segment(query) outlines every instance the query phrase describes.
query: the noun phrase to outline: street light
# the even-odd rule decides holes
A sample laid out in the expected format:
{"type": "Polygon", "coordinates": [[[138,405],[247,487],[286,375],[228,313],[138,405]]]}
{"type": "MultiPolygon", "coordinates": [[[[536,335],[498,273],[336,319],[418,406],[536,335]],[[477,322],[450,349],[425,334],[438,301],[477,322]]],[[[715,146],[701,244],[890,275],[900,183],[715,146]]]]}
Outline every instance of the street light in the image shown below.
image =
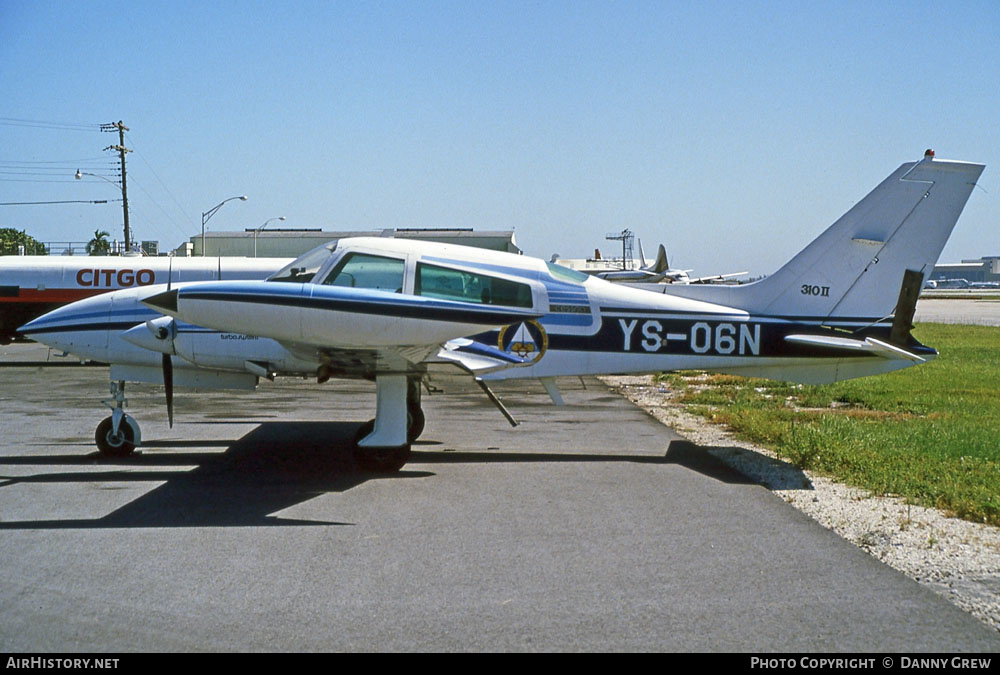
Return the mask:
{"type": "Polygon", "coordinates": [[[237,196],[224,200],[208,211],[202,214],[202,256],[206,256],[205,249],[205,227],[208,220],[226,203],[233,200],[240,200],[245,201],[249,198],[245,195],[237,196]]]}
{"type": "Polygon", "coordinates": [[[125,187],[101,175],[85,172],[78,169],[75,175],[75,179],[81,180],[84,175],[98,178],[113,185],[122,192],[124,240],[125,252],[128,253],[131,249],[131,234],[129,224],[127,194],[125,187]]]}
{"type": "Polygon", "coordinates": [[[266,221],[259,227],[254,230],[254,257],[257,258],[257,235],[271,222],[276,220],[283,221],[286,219],[285,216],[279,216],[281,217],[271,218],[266,221]]]}

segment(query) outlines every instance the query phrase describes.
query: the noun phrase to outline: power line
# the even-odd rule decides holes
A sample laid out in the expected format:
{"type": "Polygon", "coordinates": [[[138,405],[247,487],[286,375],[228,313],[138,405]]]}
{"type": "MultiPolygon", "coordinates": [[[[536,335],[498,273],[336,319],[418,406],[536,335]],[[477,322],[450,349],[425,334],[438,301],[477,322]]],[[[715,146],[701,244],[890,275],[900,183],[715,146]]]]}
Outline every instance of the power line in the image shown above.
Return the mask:
{"type": "MultiPolygon", "coordinates": [[[[166,220],[182,238],[187,236],[188,234],[176,221],[174,217],[167,211],[163,207],[155,198],[144,186],[143,184],[135,179],[135,173],[132,176],[134,186],[138,187],[148,198],[148,202],[154,206],[166,219],[166,220]]],[[[145,215],[140,211],[136,210],[134,201],[130,205],[130,211],[141,216],[145,215]]],[[[152,225],[153,220],[147,216],[142,219],[148,227],[152,225]]]]}
{"type": "MultiPolygon", "coordinates": [[[[60,167],[48,169],[37,167],[30,170],[23,169],[17,170],[13,170],[0,164],[0,174],[5,175],[35,176],[56,177],[64,177],[68,175],[72,175],[74,170],[68,169],[60,167]]],[[[117,178],[119,174],[112,173],[105,176],[111,178],[117,178]]]]}
{"type": "MultiPolygon", "coordinates": [[[[103,204],[110,202],[123,202],[123,223],[129,232],[126,237],[131,238],[130,215],[143,215],[135,212],[134,204],[128,204],[124,172],[125,168],[124,154],[134,150],[124,147],[126,139],[133,146],[133,136],[122,122],[106,124],[82,124],[8,117],[0,117],[0,126],[92,132],[101,131],[119,134],[119,144],[107,147],[106,151],[116,151],[116,161],[107,156],[72,159],[28,160],[0,159],[0,183],[70,183],[82,179],[93,184],[97,179],[85,180],[86,176],[94,176],[114,184],[122,191],[123,199],[103,200],[98,201],[68,200],[37,202],[6,202],[5,206],[88,203],[103,204]],[[68,177],[79,171],[82,175],[75,179],[68,177]]],[[[142,191],[154,209],[160,213],[168,227],[184,237],[186,230],[176,217],[170,213],[130,171],[129,182],[142,191]]],[[[137,155],[176,208],[185,221],[189,219],[184,207],[143,154],[139,151],[137,155]]],[[[153,220],[141,218],[148,228],[153,220]]]]}
{"type": "Polygon", "coordinates": [[[41,205],[56,204],[70,204],[75,203],[98,204],[105,204],[111,202],[119,202],[123,200],[119,199],[114,199],[112,200],[93,200],[89,201],[85,200],[44,201],[34,202],[12,202],[0,203],[1,206],[41,205]]]}
{"type": "MultiPolygon", "coordinates": [[[[144,153],[138,151],[132,139],[132,134],[125,134],[135,149],[134,152],[143,162],[166,193],[177,207],[183,216],[187,219],[188,215],[181,204],[145,157],[144,153]]],[[[143,188],[144,191],[150,199],[168,219],[171,223],[181,234],[185,234],[183,229],[179,226],[173,218],[163,207],[159,206],[149,193],[143,188]]]]}
{"type": "Polygon", "coordinates": [[[77,166],[83,163],[96,162],[107,163],[109,159],[105,156],[100,157],[96,157],[73,159],[51,160],[38,160],[34,161],[26,160],[0,160],[0,165],[8,165],[33,167],[44,164],[63,164],[77,166]]]}
{"type": "Polygon", "coordinates": [[[0,117],[0,125],[7,126],[16,126],[38,128],[66,130],[85,131],[91,132],[101,130],[101,124],[90,124],[68,123],[0,117]]]}
{"type": "Polygon", "coordinates": [[[117,172],[115,167],[102,166],[98,167],[77,164],[75,165],[45,166],[24,166],[8,165],[0,162],[0,169],[8,173],[18,173],[38,175],[60,174],[58,173],[73,175],[77,169],[82,167],[98,171],[106,172],[111,175],[117,172]]]}
{"type": "Polygon", "coordinates": [[[34,183],[72,183],[76,181],[69,179],[61,179],[53,177],[52,179],[28,179],[6,178],[0,178],[0,182],[34,183]]]}

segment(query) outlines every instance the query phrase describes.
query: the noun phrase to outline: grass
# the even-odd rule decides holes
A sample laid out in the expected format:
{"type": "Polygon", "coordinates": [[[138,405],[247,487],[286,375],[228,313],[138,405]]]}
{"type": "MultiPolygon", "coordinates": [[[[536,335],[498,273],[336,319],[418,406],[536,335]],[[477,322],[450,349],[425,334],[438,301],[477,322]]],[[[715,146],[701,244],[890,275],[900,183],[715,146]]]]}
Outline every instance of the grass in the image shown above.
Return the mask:
{"type": "Polygon", "coordinates": [[[714,422],[725,424],[741,437],[767,447],[800,468],[813,470],[879,494],[899,495],[911,503],[934,507],[964,519],[1000,526],[1000,328],[935,324],[922,324],[913,332],[920,341],[937,348],[941,355],[930,363],[884,375],[819,386],[798,385],[733,376],[687,373],[664,376],[690,410],[714,422]]]}

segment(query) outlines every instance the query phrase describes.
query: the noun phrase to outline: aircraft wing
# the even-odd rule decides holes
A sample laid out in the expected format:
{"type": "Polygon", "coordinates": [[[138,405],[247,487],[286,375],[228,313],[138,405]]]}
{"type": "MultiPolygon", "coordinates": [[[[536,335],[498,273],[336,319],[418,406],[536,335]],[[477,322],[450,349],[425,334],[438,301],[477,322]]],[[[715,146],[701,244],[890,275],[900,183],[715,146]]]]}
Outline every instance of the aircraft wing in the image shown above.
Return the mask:
{"type": "Polygon", "coordinates": [[[690,279],[688,283],[693,284],[702,284],[718,282],[731,278],[735,278],[749,275],[748,271],[742,271],[744,272],[722,274],[700,277],[690,279]]]}
{"type": "Polygon", "coordinates": [[[617,271],[599,272],[592,274],[604,280],[612,282],[638,282],[655,283],[663,280],[666,274],[643,270],[628,270],[626,271],[617,271]]]}
{"type": "MultiPolygon", "coordinates": [[[[474,376],[478,376],[511,368],[531,365],[541,358],[525,358],[471,338],[456,338],[440,344],[392,348],[387,347],[368,349],[325,348],[312,351],[313,358],[319,359],[319,380],[324,381],[330,377],[368,377],[377,372],[384,371],[418,373],[427,365],[455,366],[474,376]]],[[[284,347],[304,361],[310,359],[308,347],[284,343],[284,347]]],[[[277,375],[290,374],[278,371],[277,375]]]]}

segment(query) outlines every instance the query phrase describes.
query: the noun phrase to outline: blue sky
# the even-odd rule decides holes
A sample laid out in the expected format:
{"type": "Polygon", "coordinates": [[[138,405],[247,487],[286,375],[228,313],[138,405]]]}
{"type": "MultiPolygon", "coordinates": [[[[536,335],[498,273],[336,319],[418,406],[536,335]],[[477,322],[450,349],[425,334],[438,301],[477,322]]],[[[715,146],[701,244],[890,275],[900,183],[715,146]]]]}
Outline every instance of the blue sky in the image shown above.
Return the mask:
{"type": "MultiPolygon", "coordinates": [[[[98,179],[73,181],[75,169],[112,176],[116,135],[98,131],[98,124],[122,120],[127,127],[130,221],[138,239],[155,239],[170,249],[200,231],[201,214],[228,197],[246,193],[248,201],[227,203],[208,224],[210,229],[243,229],[283,215],[286,227],[341,229],[442,226],[513,230],[529,255],[574,257],[617,249],[604,235],[629,227],[649,250],[664,242],[673,265],[704,273],[743,270],[771,273],[897,167],[932,146],[939,156],[988,164],[943,256],[948,260],[1000,254],[1000,3],[994,2],[493,2],[89,2],[0,0],[0,202],[114,199],[118,190],[98,179]]],[[[88,240],[96,228],[121,236],[120,204],[0,206],[0,227],[17,227],[42,240],[88,240]]]]}

